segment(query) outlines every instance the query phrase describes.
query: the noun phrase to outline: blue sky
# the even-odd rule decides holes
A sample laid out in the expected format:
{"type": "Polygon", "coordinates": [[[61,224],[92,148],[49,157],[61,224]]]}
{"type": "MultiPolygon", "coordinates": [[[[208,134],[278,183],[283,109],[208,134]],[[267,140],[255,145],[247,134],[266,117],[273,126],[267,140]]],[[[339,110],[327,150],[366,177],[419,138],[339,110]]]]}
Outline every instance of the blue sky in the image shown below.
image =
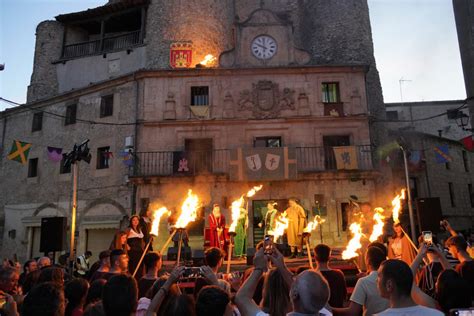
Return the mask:
{"type": "MultiPolygon", "coordinates": [[[[408,81],[402,83],[403,100],[408,101],[464,99],[466,96],[464,87],[460,57],[452,5],[452,0],[368,0],[369,4],[376,60],[381,79],[385,102],[399,102],[401,98],[399,80],[403,78],[408,81]]],[[[32,71],[35,42],[35,31],[37,24],[44,20],[52,20],[58,14],[74,12],[105,4],[107,0],[0,0],[0,63],[5,63],[5,70],[0,73],[0,97],[22,103],[26,101],[26,93],[32,71]]],[[[0,101],[0,110],[12,106],[0,101]]]]}

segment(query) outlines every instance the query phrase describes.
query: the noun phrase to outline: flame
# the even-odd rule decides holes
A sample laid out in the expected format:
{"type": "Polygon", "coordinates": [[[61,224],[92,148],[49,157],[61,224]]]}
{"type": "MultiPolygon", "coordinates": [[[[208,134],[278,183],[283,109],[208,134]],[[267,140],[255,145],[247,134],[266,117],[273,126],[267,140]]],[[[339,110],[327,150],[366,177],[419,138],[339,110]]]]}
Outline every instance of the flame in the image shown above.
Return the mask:
{"type": "Polygon", "coordinates": [[[322,216],[316,214],[313,220],[314,221],[309,222],[305,229],[304,228],[303,232],[308,233],[312,232],[318,225],[323,224],[326,220],[320,217],[322,216]]]}
{"type": "Polygon", "coordinates": [[[381,236],[383,233],[384,222],[385,216],[381,215],[384,211],[384,209],[379,207],[374,209],[375,212],[373,218],[375,220],[376,224],[374,224],[371,236],[369,238],[370,242],[373,242],[377,240],[379,236],[381,236]]]}
{"type": "Polygon", "coordinates": [[[161,217],[166,214],[170,215],[172,213],[165,207],[161,207],[153,212],[153,219],[150,234],[155,236],[156,237],[158,236],[159,230],[159,225],[161,217]]]}
{"type": "Polygon", "coordinates": [[[289,220],[287,217],[287,214],[285,210],[276,220],[275,227],[276,228],[272,231],[268,233],[273,236],[273,242],[277,242],[278,238],[282,236],[283,235],[285,230],[288,228],[289,220]]]}
{"type": "Polygon", "coordinates": [[[392,201],[392,207],[393,205],[392,213],[392,217],[395,224],[400,222],[399,220],[399,216],[401,208],[401,200],[404,199],[405,199],[405,189],[402,189],[400,194],[395,197],[392,201]]]}
{"type": "Polygon", "coordinates": [[[240,216],[241,210],[243,206],[244,202],[244,196],[242,195],[239,199],[232,202],[231,207],[231,212],[232,222],[229,228],[229,232],[235,232],[236,227],[240,216]]]}
{"type": "Polygon", "coordinates": [[[204,66],[209,66],[215,63],[217,59],[217,58],[212,55],[213,54],[209,54],[204,57],[204,58],[199,64],[203,65],[204,66]]]}
{"type": "Polygon", "coordinates": [[[249,191],[248,191],[246,196],[249,197],[253,197],[256,193],[262,189],[263,185],[259,185],[261,186],[255,186],[249,191]]]}
{"type": "Polygon", "coordinates": [[[192,190],[188,190],[188,195],[186,199],[183,203],[181,209],[181,214],[178,219],[175,226],[177,229],[181,228],[185,228],[189,223],[195,221],[195,220],[197,216],[197,212],[199,205],[199,200],[198,196],[192,193],[192,190]]]}
{"type": "Polygon", "coordinates": [[[361,225],[358,223],[353,223],[350,225],[350,229],[353,235],[352,239],[349,242],[346,248],[347,249],[343,251],[342,255],[342,259],[347,260],[358,256],[357,250],[361,248],[362,246],[360,242],[361,236],[362,238],[361,225]]]}

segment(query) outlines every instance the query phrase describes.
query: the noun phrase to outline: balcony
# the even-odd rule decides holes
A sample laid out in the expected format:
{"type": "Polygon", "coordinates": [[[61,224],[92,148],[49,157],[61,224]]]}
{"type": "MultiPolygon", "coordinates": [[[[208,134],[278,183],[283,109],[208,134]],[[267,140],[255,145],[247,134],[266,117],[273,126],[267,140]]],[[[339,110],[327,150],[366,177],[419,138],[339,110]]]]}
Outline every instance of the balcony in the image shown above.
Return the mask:
{"type": "Polygon", "coordinates": [[[65,45],[63,52],[62,59],[68,59],[88,56],[117,51],[123,50],[134,47],[143,43],[140,29],[136,31],[130,32],[115,36],[106,37],[102,40],[97,40],[73,44],[65,45]]]}
{"type": "MultiPolygon", "coordinates": [[[[135,160],[131,175],[133,177],[174,176],[190,176],[212,174],[229,174],[230,154],[231,150],[225,149],[220,150],[205,151],[147,152],[139,152],[135,153],[135,160]]],[[[337,171],[337,165],[335,155],[332,147],[297,147],[296,151],[297,167],[298,173],[306,173],[332,171],[337,171]]],[[[370,145],[364,145],[362,146],[354,146],[356,151],[358,170],[372,170],[372,150],[370,145]]]]}

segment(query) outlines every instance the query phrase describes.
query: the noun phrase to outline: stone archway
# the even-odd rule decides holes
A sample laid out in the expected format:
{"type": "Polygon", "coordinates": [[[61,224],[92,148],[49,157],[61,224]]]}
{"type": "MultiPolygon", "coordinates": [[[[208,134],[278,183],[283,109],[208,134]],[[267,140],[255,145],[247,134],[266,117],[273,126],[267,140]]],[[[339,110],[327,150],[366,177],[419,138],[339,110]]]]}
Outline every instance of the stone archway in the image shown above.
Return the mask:
{"type": "Polygon", "coordinates": [[[48,203],[44,203],[41,205],[33,212],[32,216],[36,217],[36,216],[40,215],[41,212],[46,209],[54,209],[60,212],[62,216],[63,216],[67,217],[67,213],[65,209],[61,207],[54,203],[50,203],[46,202],[48,203]]]}

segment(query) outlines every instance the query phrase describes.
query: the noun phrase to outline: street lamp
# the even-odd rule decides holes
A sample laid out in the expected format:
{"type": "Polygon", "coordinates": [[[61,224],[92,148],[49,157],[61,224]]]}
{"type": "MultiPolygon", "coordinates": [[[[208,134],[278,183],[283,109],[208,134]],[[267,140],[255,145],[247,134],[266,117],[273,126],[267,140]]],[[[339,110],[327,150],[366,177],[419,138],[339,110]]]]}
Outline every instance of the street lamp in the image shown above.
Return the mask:
{"type": "Polygon", "coordinates": [[[473,132],[474,130],[473,128],[467,128],[465,127],[469,125],[469,119],[470,119],[469,115],[466,114],[462,112],[459,112],[456,118],[456,121],[457,125],[465,131],[468,131],[473,132]]]}

